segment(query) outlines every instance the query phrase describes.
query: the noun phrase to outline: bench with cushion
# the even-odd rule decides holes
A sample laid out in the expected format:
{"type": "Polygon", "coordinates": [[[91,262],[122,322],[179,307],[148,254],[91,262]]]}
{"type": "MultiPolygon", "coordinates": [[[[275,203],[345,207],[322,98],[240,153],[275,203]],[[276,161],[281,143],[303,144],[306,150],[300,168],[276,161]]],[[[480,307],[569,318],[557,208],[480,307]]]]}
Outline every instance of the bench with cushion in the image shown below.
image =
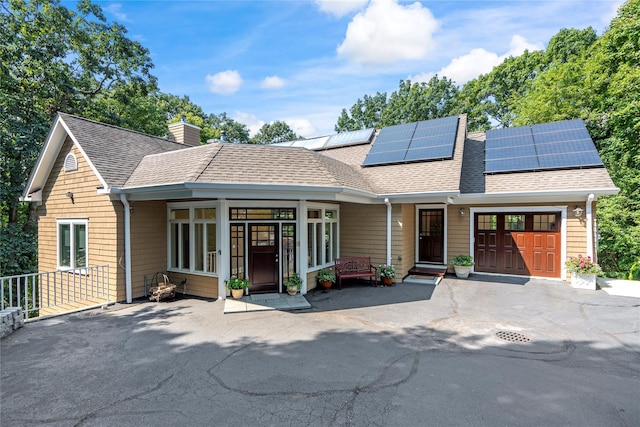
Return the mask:
{"type": "Polygon", "coordinates": [[[341,280],[344,278],[363,278],[368,277],[370,281],[373,277],[375,280],[375,284],[377,287],[378,279],[377,268],[372,265],[369,257],[345,257],[335,259],[335,273],[339,288],[342,289],[341,284],[341,280]]]}

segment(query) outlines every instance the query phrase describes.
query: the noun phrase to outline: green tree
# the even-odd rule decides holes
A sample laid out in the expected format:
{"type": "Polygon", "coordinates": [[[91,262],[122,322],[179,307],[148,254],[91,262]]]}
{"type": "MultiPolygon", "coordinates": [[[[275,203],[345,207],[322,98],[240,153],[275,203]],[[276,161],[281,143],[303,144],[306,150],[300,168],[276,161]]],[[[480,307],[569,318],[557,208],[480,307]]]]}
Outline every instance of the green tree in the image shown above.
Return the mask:
{"type": "Polygon", "coordinates": [[[82,113],[97,96],[127,85],[155,87],[155,78],[149,73],[153,65],[145,48],[126,37],[126,29],[117,23],[107,22],[100,8],[88,0],[81,0],[75,12],[61,5],[58,0],[1,0],[0,5],[0,96],[0,149],[0,247],[14,249],[0,255],[0,275],[31,271],[35,264],[35,231],[28,208],[19,202],[19,197],[55,114],[59,111],[82,113]]]}
{"type": "Polygon", "coordinates": [[[251,144],[270,144],[301,139],[303,138],[299,136],[289,127],[289,125],[282,121],[276,121],[264,124],[256,134],[250,141],[251,144]]]}
{"type": "Polygon", "coordinates": [[[336,132],[343,132],[382,127],[382,115],[387,106],[387,94],[378,92],[374,96],[365,95],[362,99],[358,99],[354,105],[349,110],[343,109],[334,128],[336,132]]]}
{"type": "Polygon", "coordinates": [[[458,91],[457,86],[447,77],[440,78],[436,75],[427,82],[400,81],[398,90],[392,93],[382,115],[382,125],[387,126],[450,116],[456,114],[456,98],[458,91]]]}

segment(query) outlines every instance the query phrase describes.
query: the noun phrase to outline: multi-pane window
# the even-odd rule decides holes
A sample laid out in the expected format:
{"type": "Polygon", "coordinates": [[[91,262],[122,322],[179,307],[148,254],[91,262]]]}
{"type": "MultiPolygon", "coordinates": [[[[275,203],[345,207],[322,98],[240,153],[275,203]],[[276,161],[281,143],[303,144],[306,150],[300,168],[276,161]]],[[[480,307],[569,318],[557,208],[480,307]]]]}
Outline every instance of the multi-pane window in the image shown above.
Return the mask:
{"type": "Polygon", "coordinates": [[[57,234],[57,242],[58,268],[67,269],[83,268],[87,267],[87,259],[88,237],[87,231],[88,225],[87,220],[59,220],[57,223],[58,227],[57,234]]]}
{"type": "Polygon", "coordinates": [[[556,222],[557,214],[534,214],[533,217],[533,227],[534,231],[556,231],[556,222]]]}
{"type": "Polygon", "coordinates": [[[331,208],[312,208],[307,210],[308,266],[312,268],[324,266],[333,263],[338,256],[338,213],[337,209],[331,208]]]}
{"type": "Polygon", "coordinates": [[[193,272],[216,273],[217,258],[216,209],[212,207],[171,208],[169,216],[169,265],[170,269],[184,270],[193,272]]]}
{"type": "Polygon", "coordinates": [[[521,231],[525,230],[525,215],[521,214],[509,214],[505,216],[505,230],[512,231],[521,231]]]}
{"type": "Polygon", "coordinates": [[[478,230],[497,230],[497,215],[493,214],[477,214],[478,222],[478,230]]]}

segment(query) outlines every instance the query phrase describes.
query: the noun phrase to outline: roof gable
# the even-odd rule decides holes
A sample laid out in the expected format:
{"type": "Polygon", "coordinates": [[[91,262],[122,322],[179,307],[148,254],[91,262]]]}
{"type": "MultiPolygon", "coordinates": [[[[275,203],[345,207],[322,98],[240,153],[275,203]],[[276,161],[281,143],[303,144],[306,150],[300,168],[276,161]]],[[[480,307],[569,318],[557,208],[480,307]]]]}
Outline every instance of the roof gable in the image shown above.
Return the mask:
{"type": "Polygon", "coordinates": [[[144,156],[152,154],[183,149],[187,147],[179,143],[106,124],[93,121],[64,113],[58,113],[54,120],[48,135],[27,183],[23,196],[24,200],[32,200],[32,194],[42,189],[50,174],[54,163],[66,138],[70,138],[79,150],[106,190],[112,187],[122,186],[144,156]]]}

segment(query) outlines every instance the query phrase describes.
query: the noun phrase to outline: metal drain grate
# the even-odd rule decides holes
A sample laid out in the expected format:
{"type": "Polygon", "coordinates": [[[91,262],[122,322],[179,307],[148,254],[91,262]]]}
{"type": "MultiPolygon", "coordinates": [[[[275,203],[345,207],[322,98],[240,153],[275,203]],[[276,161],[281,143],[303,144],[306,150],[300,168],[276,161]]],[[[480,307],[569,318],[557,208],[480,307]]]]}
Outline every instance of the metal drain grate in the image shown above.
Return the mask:
{"type": "Polygon", "coordinates": [[[530,338],[523,334],[517,332],[509,331],[499,331],[495,333],[496,337],[502,340],[510,342],[519,342],[523,343],[530,342],[530,338]]]}

